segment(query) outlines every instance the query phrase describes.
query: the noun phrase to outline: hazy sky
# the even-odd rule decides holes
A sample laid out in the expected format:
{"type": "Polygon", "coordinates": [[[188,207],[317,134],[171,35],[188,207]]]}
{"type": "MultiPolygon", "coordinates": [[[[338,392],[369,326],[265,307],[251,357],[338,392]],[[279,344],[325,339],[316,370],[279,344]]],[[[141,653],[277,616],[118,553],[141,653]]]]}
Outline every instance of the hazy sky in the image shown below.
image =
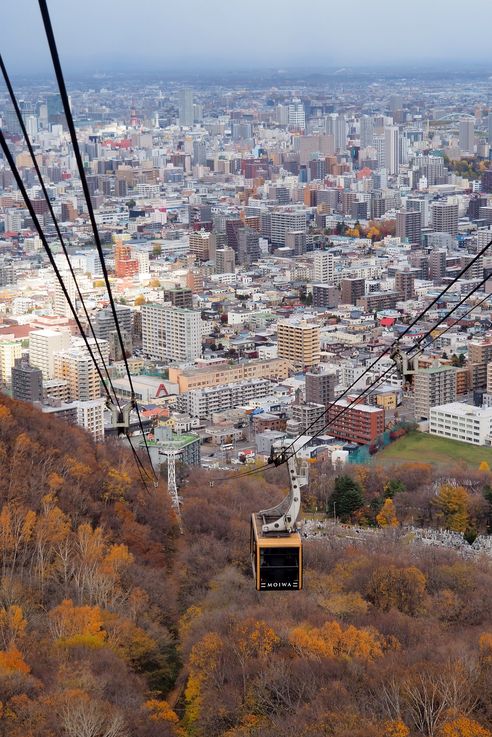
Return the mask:
{"type": "MultiPolygon", "coordinates": [[[[492,26],[492,0],[411,0],[407,3],[399,0],[294,0],[146,0],[47,0],[63,64],[68,71],[149,69],[158,71],[183,67],[198,70],[205,67],[244,69],[259,67],[279,68],[301,66],[379,66],[396,62],[419,62],[450,60],[469,64],[492,61],[490,30],[492,26]]],[[[37,0],[0,0],[0,48],[8,66],[14,72],[46,71],[48,60],[37,0]]]]}

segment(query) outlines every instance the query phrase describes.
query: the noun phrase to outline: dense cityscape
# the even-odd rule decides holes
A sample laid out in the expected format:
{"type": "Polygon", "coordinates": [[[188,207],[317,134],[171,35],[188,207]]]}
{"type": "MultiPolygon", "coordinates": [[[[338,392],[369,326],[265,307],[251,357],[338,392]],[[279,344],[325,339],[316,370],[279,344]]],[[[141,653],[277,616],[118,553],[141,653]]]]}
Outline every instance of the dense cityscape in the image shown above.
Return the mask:
{"type": "MultiPolygon", "coordinates": [[[[184,462],[216,467],[270,453],[272,442],[313,428],[305,455],[346,460],[360,445],[370,446],[388,427],[405,421],[418,423],[424,431],[480,445],[490,445],[492,434],[492,343],[487,333],[491,321],[485,277],[492,257],[482,251],[491,237],[492,209],[490,83],[489,78],[429,77],[422,73],[409,78],[344,72],[284,81],[281,71],[257,82],[219,78],[191,87],[184,81],[121,82],[110,77],[80,80],[71,86],[71,103],[79,134],[87,179],[111,277],[137,397],[149,428],[155,428],[155,462],[159,464],[158,443],[175,442],[184,462]],[[365,369],[473,259],[471,266],[400,343],[405,351],[476,285],[481,287],[424,344],[407,377],[391,372],[367,394],[363,390],[393,363],[388,354],[366,374],[365,369]],[[320,429],[359,393],[362,398],[320,438],[320,429]],[[349,387],[352,391],[338,404],[335,399],[349,387]]],[[[0,378],[4,391],[87,428],[98,441],[111,431],[100,380],[7,165],[0,170],[1,285],[0,378]]],[[[20,106],[70,252],[70,260],[120,399],[130,397],[117,337],[58,93],[41,84],[19,88],[20,106]]],[[[1,103],[2,125],[71,297],[77,302],[76,289],[12,107],[5,95],[1,103]]]]}
{"type": "Polygon", "coordinates": [[[492,737],[492,75],[484,43],[492,17],[485,2],[472,0],[473,39],[461,30],[462,17],[444,0],[401,8],[384,0],[370,6],[357,0],[346,8],[315,0],[302,12],[289,0],[237,7],[214,0],[181,8],[151,1],[110,3],[19,0],[2,10],[0,113],[0,737],[492,737]]]}

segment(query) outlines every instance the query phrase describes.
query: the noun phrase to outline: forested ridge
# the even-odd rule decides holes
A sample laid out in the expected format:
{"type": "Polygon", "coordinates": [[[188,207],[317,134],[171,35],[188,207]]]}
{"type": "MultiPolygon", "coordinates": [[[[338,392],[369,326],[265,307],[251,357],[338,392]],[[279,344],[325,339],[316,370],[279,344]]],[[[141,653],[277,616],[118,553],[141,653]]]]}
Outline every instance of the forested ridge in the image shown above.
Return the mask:
{"type": "Polygon", "coordinates": [[[417,516],[420,524],[437,524],[469,532],[487,530],[490,514],[490,470],[484,467],[471,474],[448,468],[444,480],[423,463],[386,473],[372,466],[337,477],[321,468],[305,501],[308,509],[329,510],[334,499],[346,520],[390,529],[354,547],[330,538],[305,542],[305,589],[301,592],[256,593],[248,561],[249,513],[282,496],[285,470],[211,486],[203,470],[190,474],[182,488],[184,533],[181,537],[164,485],[144,489],[132,456],[117,443],[95,446],[85,432],[44,416],[30,406],[0,398],[0,736],[5,737],[374,737],[486,737],[492,735],[492,568],[488,557],[463,558],[457,552],[420,547],[392,533],[399,520],[417,516]]]}

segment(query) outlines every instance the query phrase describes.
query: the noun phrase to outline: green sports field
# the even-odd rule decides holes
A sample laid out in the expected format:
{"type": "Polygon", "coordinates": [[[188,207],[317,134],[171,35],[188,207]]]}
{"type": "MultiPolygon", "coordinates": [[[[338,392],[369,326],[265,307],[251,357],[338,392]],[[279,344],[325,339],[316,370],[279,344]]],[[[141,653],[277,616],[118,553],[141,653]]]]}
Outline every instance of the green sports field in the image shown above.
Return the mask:
{"type": "Polygon", "coordinates": [[[492,448],[477,446],[454,440],[434,436],[424,433],[414,431],[392,443],[373,457],[375,463],[406,461],[439,464],[462,463],[477,468],[482,461],[487,461],[492,469],[492,448]]]}

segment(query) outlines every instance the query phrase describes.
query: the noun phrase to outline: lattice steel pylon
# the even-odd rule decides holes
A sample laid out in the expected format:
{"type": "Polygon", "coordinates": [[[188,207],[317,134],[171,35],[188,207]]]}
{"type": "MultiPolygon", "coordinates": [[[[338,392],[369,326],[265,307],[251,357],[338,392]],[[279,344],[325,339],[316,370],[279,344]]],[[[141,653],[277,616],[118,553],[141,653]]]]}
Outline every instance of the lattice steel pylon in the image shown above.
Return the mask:
{"type": "Polygon", "coordinates": [[[181,533],[183,530],[180,506],[180,499],[177,486],[176,477],[176,469],[175,465],[176,461],[176,456],[179,455],[180,451],[164,445],[159,448],[159,455],[165,455],[167,459],[167,478],[168,492],[171,498],[171,501],[177,516],[181,533]]]}

